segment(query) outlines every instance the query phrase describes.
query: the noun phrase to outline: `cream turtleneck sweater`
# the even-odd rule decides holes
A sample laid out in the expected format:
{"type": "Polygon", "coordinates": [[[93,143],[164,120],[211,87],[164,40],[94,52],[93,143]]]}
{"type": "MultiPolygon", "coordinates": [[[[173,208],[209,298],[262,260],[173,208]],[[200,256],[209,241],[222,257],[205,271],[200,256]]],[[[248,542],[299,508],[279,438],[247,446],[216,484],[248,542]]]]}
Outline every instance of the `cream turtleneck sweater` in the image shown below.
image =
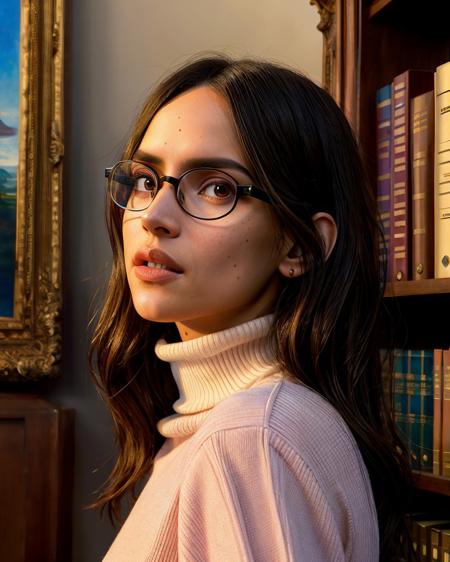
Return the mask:
{"type": "Polygon", "coordinates": [[[180,396],[173,406],[175,413],[159,421],[158,430],[167,439],[155,458],[153,472],[103,562],[181,561],[186,562],[238,562],[242,561],[269,562],[324,562],[333,561],[374,562],[378,560],[378,535],[377,518],[368,475],[353,436],[340,416],[320,395],[305,386],[288,380],[277,366],[267,335],[272,317],[269,315],[226,330],[185,342],[170,344],[160,340],[154,349],[159,358],[170,363],[180,396]]]}

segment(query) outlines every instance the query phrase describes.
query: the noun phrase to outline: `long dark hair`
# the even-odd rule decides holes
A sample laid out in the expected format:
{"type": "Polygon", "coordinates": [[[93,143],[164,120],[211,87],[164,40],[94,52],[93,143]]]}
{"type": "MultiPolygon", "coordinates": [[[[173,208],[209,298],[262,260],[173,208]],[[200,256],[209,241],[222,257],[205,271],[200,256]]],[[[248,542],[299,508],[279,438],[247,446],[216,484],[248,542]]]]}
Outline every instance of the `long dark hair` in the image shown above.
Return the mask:
{"type": "MultiPolygon", "coordinates": [[[[161,83],[148,99],[139,117],[123,155],[124,159],[132,158],[152,118],[158,110],[176,96],[196,86],[207,85],[220,94],[230,105],[241,145],[254,181],[266,190],[272,200],[274,213],[300,249],[305,273],[299,278],[284,283],[277,302],[271,334],[276,342],[277,358],[284,371],[321,394],[339,411],[354,435],[368,470],[378,513],[382,560],[395,560],[400,554],[399,547],[407,543],[404,523],[405,499],[410,489],[410,470],[405,449],[396,432],[390,413],[390,401],[383,391],[379,350],[380,318],[385,278],[379,255],[380,229],[373,192],[369,184],[356,139],[345,117],[329,94],[299,73],[270,63],[251,60],[234,60],[217,55],[188,63],[161,83]],[[338,233],[336,244],[329,258],[325,261],[322,242],[311,218],[315,211],[326,211],[334,217],[338,233]]],[[[139,480],[150,473],[154,458],[164,439],[156,430],[156,421],[173,412],[171,406],[179,395],[167,365],[150,353],[159,337],[173,337],[174,326],[145,321],[135,312],[125,274],[121,231],[122,211],[109,201],[107,205],[107,222],[113,253],[112,272],[105,300],[91,345],[89,364],[112,414],[119,451],[117,462],[95,506],[107,507],[111,518],[118,519],[120,498],[128,491],[134,492],[139,480]]]]}

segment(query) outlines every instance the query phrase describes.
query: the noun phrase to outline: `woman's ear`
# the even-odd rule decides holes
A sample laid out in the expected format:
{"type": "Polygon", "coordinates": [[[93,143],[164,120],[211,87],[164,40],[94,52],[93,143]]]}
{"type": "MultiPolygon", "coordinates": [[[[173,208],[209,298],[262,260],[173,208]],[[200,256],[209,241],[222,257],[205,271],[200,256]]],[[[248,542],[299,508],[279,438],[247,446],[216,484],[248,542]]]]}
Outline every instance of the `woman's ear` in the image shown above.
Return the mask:
{"type": "Polygon", "coordinates": [[[337,227],[334,218],[330,214],[323,212],[317,212],[312,218],[316,228],[320,234],[324,244],[325,261],[329,257],[335,245],[337,237],[337,227]]]}
{"type": "MultiPolygon", "coordinates": [[[[330,214],[323,212],[319,212],[312,216],[313,222],[323,241],[324,246],[325,260],[329,257],[335,245],[337,236],[337,227],[334,219],[330,214]]],[[[278,269],[283,276],[290,278],[294,278],[300,276],[304,273],[304,265],[300,249],[290,240],[288,240],[288,249],[287,253],[279,265],[278,269]]]]}
{"type": "Polygon", "coordinates": [[[293,240],[288,240],[288,248],[290,248],[278,267],[281,274],[286,277],[292,278],[297,277],[303,274],[303,261],[300,249],[291,241],[293,240]]]}

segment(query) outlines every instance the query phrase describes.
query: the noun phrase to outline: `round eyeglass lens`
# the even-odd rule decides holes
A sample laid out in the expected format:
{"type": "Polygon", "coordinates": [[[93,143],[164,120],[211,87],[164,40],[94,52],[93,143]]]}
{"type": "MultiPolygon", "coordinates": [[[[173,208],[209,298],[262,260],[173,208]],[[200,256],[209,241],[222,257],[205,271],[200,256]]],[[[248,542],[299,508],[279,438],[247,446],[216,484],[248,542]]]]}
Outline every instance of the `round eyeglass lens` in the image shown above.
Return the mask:
{"type": "Polygon", "coordinates": [[[111,196],[115,203],[122,208],[129,210],[139,211],[147,208],[157,192],[158,184],[158,179],[155,173],[150,169],[142,164],[131,161],[124,161],[118,163],[113,169],[111,173],[110,190],[111,196]]]}
{"type": "Polygon", "coordinates": [[[219,218],[230,212],[233,208],[236,200],[237,190],[237,184],[233,178],[224,172],[212,169],[199,169],[189,171],[181,177],[178,190],[178,200],[185,211],[193,216],[204,219],[212,219],[219,218]]]}

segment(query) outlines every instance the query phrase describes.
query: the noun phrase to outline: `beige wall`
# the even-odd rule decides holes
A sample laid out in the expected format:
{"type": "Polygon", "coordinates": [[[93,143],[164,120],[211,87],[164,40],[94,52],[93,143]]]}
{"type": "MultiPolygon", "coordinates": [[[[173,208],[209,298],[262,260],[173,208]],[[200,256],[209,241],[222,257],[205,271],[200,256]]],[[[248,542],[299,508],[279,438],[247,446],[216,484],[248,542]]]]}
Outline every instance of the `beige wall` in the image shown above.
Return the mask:
{"type": "Polygon", "coordinates": [[[109,417],[90,380],[86,359],[89,337],[88,323],[98,303],[110,266],[110,254],[103,218],[104,194],[103,168],[113,163],[119,155],[132,121],[148,91],[157,79],[191,55],[200,52],[223,51],[238,56],[253,55],[283,62],[301,70],[320,83],[321,75],[322,38],[316,27],[320,19],[315,8],[309,5],[309,0],[229,0],[225,2],[205,0],[68,0],[72,13],[69,21],[67,107],[64,212],[63,270],[64,278],[64,330],[63,377],[49,389],[47,395],[55,403],[74,408],[76,412],[75,480],[73,518],[73,562],[93,562],[99,560],[115,534],[105,517],[101,520],[97,512],[83,510],[82,506],[93,500],[93,493],[106,478],[114,455],[109,417]]]}

